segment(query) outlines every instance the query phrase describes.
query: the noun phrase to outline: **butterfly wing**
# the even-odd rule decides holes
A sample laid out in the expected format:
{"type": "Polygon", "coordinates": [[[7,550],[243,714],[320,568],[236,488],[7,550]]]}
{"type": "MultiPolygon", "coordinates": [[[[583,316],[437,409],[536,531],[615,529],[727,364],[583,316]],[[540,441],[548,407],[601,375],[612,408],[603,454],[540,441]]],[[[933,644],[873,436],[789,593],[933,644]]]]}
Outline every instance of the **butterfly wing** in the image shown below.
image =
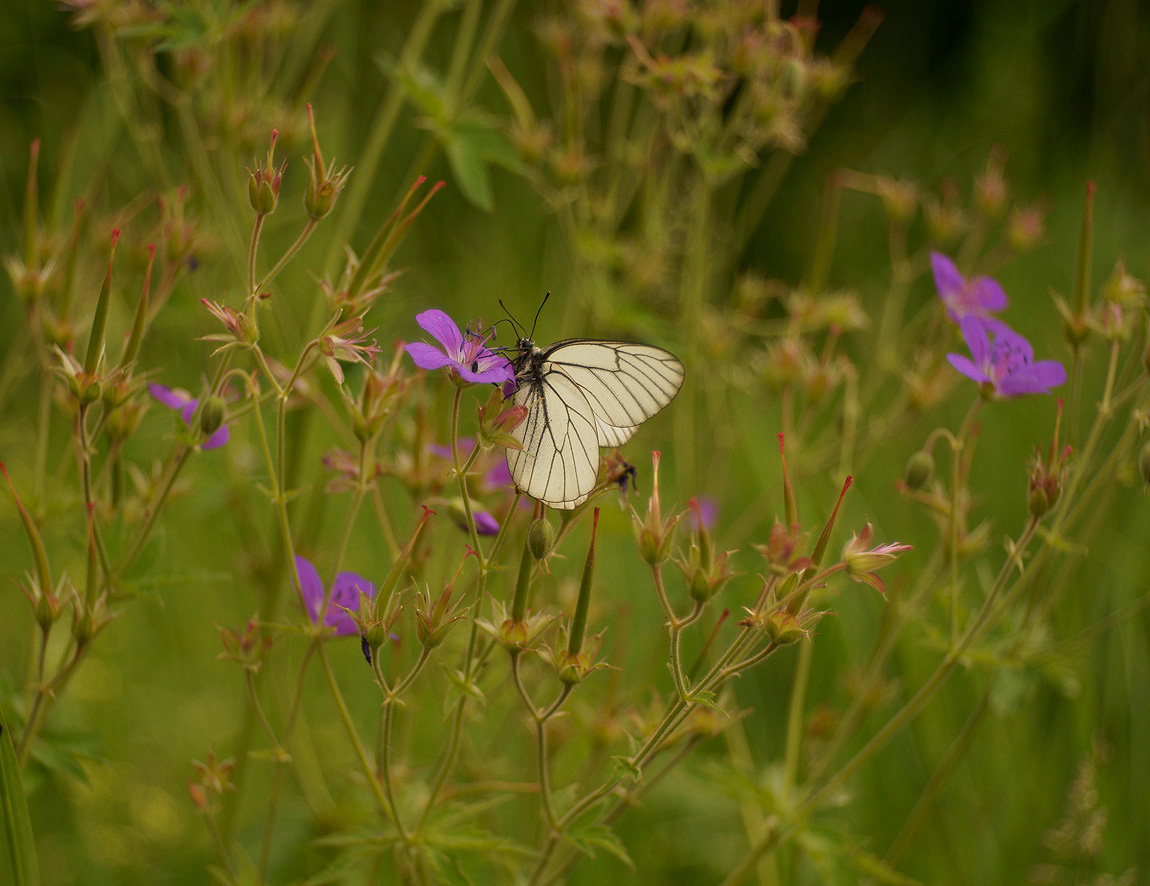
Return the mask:
{"type": "Polygon", "coordinates": [[[616,341],[570,340],[557,343],[546,349],[544,355],[548,367],[561,369],[583,392],[596,420],[596,429],[600,446],[618,446],[627,441],[640,424],[663,409],[678,392],[684,377],[683,365],[668,351],[649,345],[616,341]]]}
{"type": "Polygon", "coordinates": [[[521,450],[507,449],[508,470],[515,484],[529,496],[556,508],[571,509],[584,502],[596,483],[599,463],[598,437],[594,415],[579,387],[562,371],[543,368],[533,377],[520,384],[515,395],[515,404],[527,407],[527,417],[510,433],[523,445],[521,450]]]}
{"type": "Polygon", "coordinates": [[[513,480],[526,494],[555,508],[571,509],[584,502],[597,482],[600,446],[620,446],[629,439],[639,425],[662,409],[676,395],[684,376],[682,365],[671,353],[649,345],[615,341],[567,340],[550,346],[530,362],[528,371],[522,373],[514,402],[528,408],[528,416],[512,433],[524,445],[522,450],[508,450],[508,466],[513,480]]]}

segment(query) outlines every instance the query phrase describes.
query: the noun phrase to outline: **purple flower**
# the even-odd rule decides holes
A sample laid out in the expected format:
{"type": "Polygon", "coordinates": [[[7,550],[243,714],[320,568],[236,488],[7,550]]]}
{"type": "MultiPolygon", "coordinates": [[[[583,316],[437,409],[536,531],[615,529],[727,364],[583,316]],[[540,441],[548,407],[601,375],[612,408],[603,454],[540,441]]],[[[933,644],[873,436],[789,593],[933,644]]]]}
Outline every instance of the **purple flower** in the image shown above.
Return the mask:
{"type": "MultiPolygon", "coordinates": [[[[360,633],[355,621],[342,607],[357,611],[361,594],[373,599],[376,592],[374,584],[365,578],[353,572],[341,572],[336,577],[323,621],[324,625],[335,629],[335,634],[339,636],[356,635],[360,633]]],[[[300,593],[312,623],[318,623],[320,608],[324,601],[325,587],[314,565],[304,557],[296,555],[295,560],[300,583],[300,593]]]]}
{"type": "Polygon", "coordinates": [[[960,327],[972,358],[950,353],[947,357],[952,366],[959,372],[977,382],[986,390],[999,397],[1008,398],[1034,393],[1044,393],[1066,382],[1066,371],[1060,362],[1052,360],[1034,361],[1033,348],[1027,340],[1000,321],[986,320],[968,316],[960,320],[960,327]]]}
{"type": "Polygon", "coordinates": [[[957,324],[965,317],[989,318],[990,313],[1005,310],[1008,300],[1004,290],[998,282],[988,276],[979,276],[969,280],[963,277],[952,260],[943,254],[932,251],[930,257],[933,274],[938,293],[946,308],[949,319],[957,324]]]}
{"type": "Polygon", "coordinates": [[[500,525],[496,518],[487,511],[479,509],[474,509],[473,514],[476,524],[476,530],[479,535],[490,536],[498,535],[500,529],[500,525]]]}
{"type": "MultiPolygon", "coordinates": [[[[198,399],[193,397],[186,391],[179,389],[174,389],[152,382],[149,386],[149,391],[156,400],[174,410],[179,410],[184,421],[189,427],[198,405],[198,399]]],[[[222,424],[201,444],[201,449],[208,450],[218,448],[227,443],[230,437],[230,432],[227,424],[222,424]]]]}
{"type": "Polygon", "coordinates": [[[472,330],[470,324],[462,335],[455,321],[442,311],[432,309],[416,315],[417,323],[439,342],[440,348],[422,341],[405,345],[407,351],[417,366],[426,369],[446,368],[468,382],[501,384],[513,380],[514,375],[510,362],[503,356],[488,349],[485,344],[489,336],[472,330]]]}

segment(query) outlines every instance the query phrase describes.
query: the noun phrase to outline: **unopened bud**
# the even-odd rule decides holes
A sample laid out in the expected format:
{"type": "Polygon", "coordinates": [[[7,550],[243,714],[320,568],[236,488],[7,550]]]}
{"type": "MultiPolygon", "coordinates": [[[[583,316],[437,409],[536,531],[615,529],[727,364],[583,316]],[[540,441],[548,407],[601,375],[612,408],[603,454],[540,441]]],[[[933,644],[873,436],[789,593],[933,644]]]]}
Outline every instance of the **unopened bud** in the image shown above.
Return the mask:
{"type": "Polygon", "coordinates": [[[932,478],[934,467],[933,459],[928,451],[920,450],[912,455],[907,463],[904,475],[904,481],[910,490],[919,490],[926,486],[932,478]]]}
{"type": "Polygon", "coordinates": [[[1028,508],[1028,513],[1035,518],[1039,518],[1045,515],[1049,511],[1051,503],[1045,489],[1041,486],[1037,486],[1030,491],[1027,504],[1028,508]]]}
{"type": "Polygon", "coordinates": [[[549,554],[554,543],[555,535],[555,528],[543,518],[532,522],[529,528],[528,537],[528,546],[533,557],[537,560],[542,560],[549,554]]]}
{"type": "Polygon", "coordinates": [[[807,633],[801,624],[797,616],[785,609],[778,609],[767,617],[763,624],[767,634],[775,645],[791,645],[802,639],[807,633]]]}
{"type": "Polygon", "coordinates": [[[209,437],[223,424],[226,407],[226,401],[218,395],[214,395],[207,398],[200,417],[200,428],[205,437],[209,437]]]}

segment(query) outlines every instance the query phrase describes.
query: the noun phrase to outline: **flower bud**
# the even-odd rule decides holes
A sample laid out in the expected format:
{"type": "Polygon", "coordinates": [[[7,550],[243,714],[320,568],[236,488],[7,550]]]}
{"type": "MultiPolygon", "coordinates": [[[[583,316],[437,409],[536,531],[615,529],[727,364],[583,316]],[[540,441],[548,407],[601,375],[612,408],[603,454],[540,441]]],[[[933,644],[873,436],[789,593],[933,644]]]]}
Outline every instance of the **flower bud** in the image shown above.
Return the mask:
{"type": "Polygon", "coordinates": [[[567,685],[574,685],[580,682],[588,669],[589,663],[587,656],[581,653],[575,654],[568,652],[559,653],[558,674],[560,681],[567,685]]]}
{"type": "Polygon", "coordinates": [[[308,113],[313,145],[313,154],[306,162],[310,171],[305,194],[305,208],[312,221],[318,221],[329,214],[345,185],[350,171],[346,166],[338,170],[329,170],[325,163],[318,143],[311,106],[308,104],[308,113]]]}
{"type": "Polygon", "coordinates": [[[207,398],[200,416],[200,428],[205,437],[209,437],[223,424],[226,407],[226,401],[218,395],[214,395],[207,398]]]}
{"type": "Polygon", "coordinates": [[[763,622],[762,626],[773,643],[780,646],[793,644],[804,638],[807,634],[798,617],[783,607],[771,613],[763,622]]]}
{"type": "Polygon", "coordinates": [[[554,543],[555,535],[555,528],[543,518],[532,522],[528,532],[528,546],[533,557],[537,560],[543,560],[550,552],[554,543]]]}
{"type": "Polygon", "coordinates": [[[260,165],[257,161],[255,170],[249,172],[248,187],[249,204],[261,216],[274,212],[277,206],[284,168],[287,161],[276,168],[273,157],[278,131],[273,128],[266,165],[260,165]]]}
{"type": "Polygon", "coordinates": [[[1025,252],[1037,246],[1041,241],[1045,232],[1045,219],[1046,211],[1042,206],[1035,206],[1012,210],[1006,226],[1006,241],[1015,252],[1025,252]]]}
{"type": "Polygon", "coordinates": [[[1144,283],[1127,272],[1125,262],[1120,259],[1116,264],[1110,275],[1102,287],[1102,295],[1107,301],[1124,306],[1132,307],[1140,305],[1144,302],[1146,292],[1144,283]]]}
{"type": "Polygon", "coordinates": [[[415,609],[417,638],[425,648],[431,649],[440,645],[454,626],[464,620],[465,616],[456,613],[451,606],[451,598],[454,586],[454,579],[444,590],[433,605],[428,592],[422,592],[418,595],[415,609]]]}
{"type": "Polygon", "coordinates": [[[876,180],[877,191],[889,220],[896,223],[903,224],[909,223],[913,218],[919,203],[919,195],[918,188],[913,182],[894,179],[880,175],[876,180]]]}
{"type": "Polygon", "coordinates": [[[919,490],[926,486],[932,478],[934,467],[933,459],[930,453],[924,450],[920,450],[912,455],[907,463],[904,475],[904,481],[907,487],[912,490],[919,490]]]}
{"type": "Polygon", "coordinates": [[[937,243],[952,243],[968,228],[968,221],[959,202],[956,188],[952,181],[943,181],[941,199],[931,197],[923,200],[924,215],[930,240],[937,243]]]}
{"type": "Polygon", "coordinates": [[[223,627],[219,628],[224,651],[218,657],[234,661],[246,669],[255,672],[259,670],[265,653],[269,650],[275,640],[270,636],[265,636],[258,618],[253,617],[239,630],[223,627]]]}
{"type": "Polygon", "coordinates": [[[388,625],[381,621],[373,620],[364,624],[361,634],[362,641],[367,647],[373,655],[387,642],[390,636],[388,625]]]}
{"type": "Polygon", "coordinates": [[[1028,498],[1027,506],[1029,514],[1035,518],[1039,518],[1045,515],[1049,510],[1051,503],[1045,489],[1040,486],[1032,489],[1028,498]]]}
{"type": "Polygon", "coordinates": [[[72,634],[78,646],[83,647],[92,639],[107,622],[105,600],[103,596],[97,597],[95,601],[90,604],[82,599],[78,595],[73,598],[73,615],[72,634]]]}

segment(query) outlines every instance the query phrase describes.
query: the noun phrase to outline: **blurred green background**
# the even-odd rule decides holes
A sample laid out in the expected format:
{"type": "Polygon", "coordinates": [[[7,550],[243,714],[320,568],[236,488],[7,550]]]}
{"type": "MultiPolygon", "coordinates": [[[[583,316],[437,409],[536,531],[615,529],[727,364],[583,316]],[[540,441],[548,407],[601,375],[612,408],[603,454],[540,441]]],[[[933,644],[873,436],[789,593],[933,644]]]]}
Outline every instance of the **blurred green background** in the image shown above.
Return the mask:
{"type": "MultiPolygon", "coordinates": [[[[1046,200],[1050,209],[1043,244],[1006,267],[1000,278],[1012,298],[1011,320],[1049,355],[1061,344],[1049,291],[1070,292],[1087,180],[1096,183],[1094,276],[1101,281],[1120,256],[1138,278],[1150,274],[1145,226],[1150,206],[1150,15],[1134,0],[1099,2],[884,3],[884,21],[857,64],[857,79],[794,162],[739,265],[796,284],[810,260],[827,175],[842,167],[968,189],[995,144],[1004,148],[1012,191],[1025,201],[1046,200]]],[[[84,781],[34,767],[26,774],[45,883],[200,883],[211,848],[184,790],[189,759],[228,753],[243,696],[234,667],[217,660],[217,624],[239,624],[255,609],[245,581],[276,553],[265,504],[254,488],[258,466],[204,456],[188,478],[193,487],[164,518],[166,532],[154,555],[172,577],[124,609],[53,714],[54,747],[88,758],[84,781]],[[214,551],[242,550],[235,562],[218,563],[214,551]]],[[[1023,673],[1002,713],[988,717],[901,870],[923,883],[1024,883],[1034,863],[1049,859],[1042,835],[1059,822],[1077,768],[1099,738],[1110,750],[1097,775],[1098,806],[1107,808],[1104,849],[1079,872],[1140,870],[1138,882],[1150,882],[1144,799],[1150,792],[1150,621],[1144,613],[1109,632],[1086,638],[1070,659],[1075,693],[1023,673]]],[[[537,196],[519,175],[491,167],[495,210],[485,213],[464,199],[441,155],[426,156],[417,112],[406,106],[401,113],[350,243],[360,251],[417,173],[449,180],[410,233],[398,260],[406,273],[372,316],[382,344],[419,335],[412,316],[429,305],[494,319],[500,297],[521,320],[531,315],[544,289],[561,299],[572,261],[537,196]]],[[[55,4],[10,0],[0,18],[0,252],[20,253],[28,143],[40,138],[41,207],[47,221],[66,228],[73,198],[89,190],[105,217],[140,194],[142,170],[123,139],[93,31],[73,28],[71,11],[55,4]]],[[[377,56],[398,53],[417,12],[414,4],[320,3],[283,23],[283,41],[298,53],[280,60],[282,125],[257,93],[247,97],[253,155],[262,157],[269,124],[282,126],[289,163],[282,208],[269,227],[268,242],[290,242],[303,180],[303,100],[312,102],[325,153],[353,166],[389,86],[377,56]],[[336,50],[326,67],[316,60],[327,45],[336,50]]],[[[734,802],[702,790],[716,781],[707,758],[722,751],[722,738],[620,824],[639,874],[603,856],[577,869],[571,882],[712,882],[744,845],[734,802]]],[[[838,826],[881,856],[983,687],[974,673],[956,678],[923,718],[861,773],[838,826]]],[[[1145,496],[1132,483],[1112,496],[1104,532],[1071,563],[1081,587],[1059,614],[1060,636],[1072,636],[1150,591],[1150,524],[1145,496]]],[[[990,407],[973,480],[998,535],[1012,531],[1025,514],[1024,459],[1049,436],[1049,402],[990,407]]],[[[935,535],[909,503],[890,493],[906,461],[935,423],[957,424],[968,402],[957,401],[866,458],[841,526],[857,526],[868,513],[887,537],[917,545],[905,568],[920,564],[935,535]]],[[[226,272],[185,277],[147,346],[144,363],[162,369],[161,380],[195,389],[208,364],[199,298],[237,297],[239,286],[220,292],[226,272]]],[[[818,632],[810,698],[839,704],[846,673],[868,647],[882,613],[882,600],[851,587],[818,632]]],[[[16,585],[30,561],[15,511],[6,495],[0,519],[0,678],[5,698],[17,692],[27,672],[27,607],[16,585]]],[[[881,209],[873,199],[847,195],[830,283],[877,297],[889,272],[881,209]]],[[[787,652],[737,687],[752,756],[761,767],[778,758],[795,655],[787,652]]],[[[0,406],[0,455],[17,477],[29,469],[34,387],[16,375],[0,406]]],[[[533,31],[544,4],[518,5],[499,52],[535,100],[531,76],[544,65],[533,31]]],[[[763,539],[780,499],[762,512],[764,488],[749,488],[725,501],[716,532],[738,522],[740,548],[763,539]]],[[[315,863],[309,840],[324,828],[296,803],[283,812],[284,841],[299,840],[278,864],[285,881],[296,857],[315,863]]],[[[237,255],[230,228],[215,223],[209,195],[193,193],[190,205],[211,235],[201,259],[226,267],[237,255]]],[[[777,420],[769,410],[737,419],[731,433],[763,441],[758,476],[778,484],[773,443],[777,420]]],[[[606,543],[620,589],[643,585],[622,518],[611,515],[606,543]]],[[[858,19],[861,4],[819,3],[820,46],[834,46],[858,19]]],[[[796,855],[782,858],[782,883],[853,882],[854,872],[813,866],[796,855]]],[[[26,334],[21,307],[6,279],[0,286],[0,351],[26,334]]],[[[904,691],[929,672],[935,653],[911,639],[895,659],[904,691]]],[[[838,480],[828,474],[799,492],[808,520],[825,514],[838,480]]],[[[50,543],[76,551],[69,572],[81,574],[82,524],[62,521],[45,530],[50,543]]],[[[325,766],[348,762],[333,718],[314,717],[312,748],[335,748],[325,766]]],[[[460,12],[442,19],[424,57],[446,64],[460,12]]],[[[540,320],[540,340],[605,331],[569,328],[573,318],[556,308],[540,320]]],[[[179,158],[182,134],[174,112],[154,123],[160,152],[179,158]]],[[[296,260],[299,268],[335,270],[333,245],[323,237],[296,260]]],[[[632,648],[627,679],[665,680],[661,662],[632,648]]],[[[133,449],[143,457],[170,427],[153,414],[133,449]]],[[[693,480],[668,477],[670,496],[707,495],[705,470],[693,480]]],[[[314,290],[303,273],[284,292],[302,315],[314,290]]],[[[489,112],[507,114],[505,99],[488,78],[476,99],[489,112]]],[[[259,838],[259,799],[242,811],[242,838],[259,838]]],[[[670,447],[672,422],[661,418],[641,445],[670,447]]],[[[368,571],[373,542],[361,537],[350,561],[368,571]]],[[[650,599],[635,601],[634,623],[657,624],[650,599]]],[[[341,673],[356,676],[358,651],[349,645],[339,654],[341,673]]],[[[370,686],[349,700],[367,712],[377,704],[370,686]]],[[[925,279],[911,293],[922,304],[935,297],[925,279]]],[[[49,463],[68,458],[61,432],[49,463]]],[[[97,281],[102,258],[88,256],[89,279],[97,281]]],[[[128,278],[140,259],[119,257],[128,278]]],[[[181,181],[149,184],[170,193],[181,181]]]]}

